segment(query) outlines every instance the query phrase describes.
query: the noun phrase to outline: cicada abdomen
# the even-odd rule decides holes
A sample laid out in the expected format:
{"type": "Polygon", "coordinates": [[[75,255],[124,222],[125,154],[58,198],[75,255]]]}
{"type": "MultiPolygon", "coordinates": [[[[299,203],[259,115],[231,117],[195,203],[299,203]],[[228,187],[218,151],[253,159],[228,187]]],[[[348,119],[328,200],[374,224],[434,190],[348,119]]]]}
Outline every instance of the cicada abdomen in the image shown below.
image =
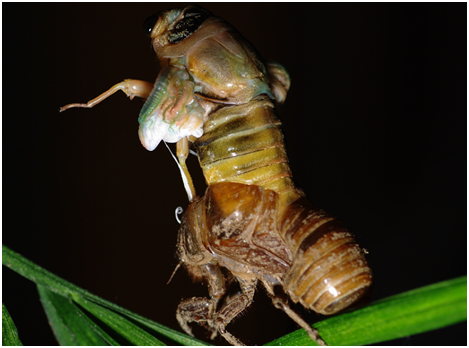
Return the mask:
{"type": "Polygon", "coordinates": [[[233,182],[250,185],[255,185],[272,190],[284,197],[289,197],[288,202],[292,202],[300,196],[292,180],[292,175],[288,163],[280,121],[275,115],[273,102],[267,96],[259,96],[248,103],[225,107],[212,113],[204,125],[204,135],[194,142],[194,146],[197,150],[199,161],[207,183],[211,185],[221,182],[233,182]]]}

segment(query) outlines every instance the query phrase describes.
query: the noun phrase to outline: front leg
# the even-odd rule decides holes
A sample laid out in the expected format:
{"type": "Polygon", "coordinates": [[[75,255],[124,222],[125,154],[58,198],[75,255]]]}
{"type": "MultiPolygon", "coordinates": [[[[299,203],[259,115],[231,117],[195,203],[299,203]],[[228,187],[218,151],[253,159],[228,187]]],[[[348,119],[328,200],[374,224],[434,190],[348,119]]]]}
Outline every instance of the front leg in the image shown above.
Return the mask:
{"type": "MultiPolygon", "coordinates": [[[[210,299],[201,297],[196,297],[189,299],[183,300],[179,305],[176,312],[176,317],[180,325],[187,334],[193,336],[192,331],[189,325],[192,322],[196,322],[204,326],[208,330],[212,332],[212,340],[216,335],[217,329],[215,328],[214,321],[219,300],[224,296],[226,290],[224,278],[220,268],[216,263],[210,263],[200,266],[194,266],[197,270],[195,273],[201,272],[208,284],[210,299]]],[[[191,268],[188,268],[189,272],[191,273],[191,268]]]]}
{"type": "Polygon", "coordinates": [[[97,97],[91,100],[86,103],[74,103],[66,105],[60,108],[60,113],[68,109],[77,107],[82,108],[91,108],[103,101],[105,99],[117,92],[117,91],[122,90],[131,100],[135,97],[139,97],[145,99],[147,99],[151,92],[153,88],[153,83],[148,82],[140,80],[128,79],[123,81],[116,84],[108,90],[97,97]]]}
{"type": "Polygon", "coordinates": [[[187,334],[193,336],[191,328],[188,324],[192,322],[196,322],[212,332],[211,340],[215,338],[218,331],[231,345],[240,346],[244,345],[242,342],[226,330],[226,326],[240,313],[251,304],[254,291],[254,287],[251,292],[238,294],[229,303],[222,307],[218,313],[216,311],[217,300],[215,299],[196,297],[182,301],[179,305],[176,313],[176,317],[180,325],[187,334]]]}
{"type": "Polygon", "coordinates": [[[176,318],[182,329],[189,335],[193,336],[192,330],[189,325],[192,322],[196,322],[205,327],[208,331],[213,331],[213,318],[215,313],[216,307],[216,302],[214,299],[210,299],[201,297],[194,297],[189,299],[183,300],[179,305],[176,312],[176,318]]]}

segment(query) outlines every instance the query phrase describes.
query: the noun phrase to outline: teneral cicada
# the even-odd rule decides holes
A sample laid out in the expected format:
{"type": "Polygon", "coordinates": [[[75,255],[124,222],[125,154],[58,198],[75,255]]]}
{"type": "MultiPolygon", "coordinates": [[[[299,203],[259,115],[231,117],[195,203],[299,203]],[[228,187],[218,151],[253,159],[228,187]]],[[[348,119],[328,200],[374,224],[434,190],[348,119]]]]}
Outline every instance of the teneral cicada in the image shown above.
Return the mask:
{"type": "Polygon", "coordinates": [[[215,337],[219,332],[230,344],[241,345],[240,341],[226,330],[226,326],[252,302],[257,283],[261,282],[271,297],[274,305],[283,311],[308,332],[312,339],[324,343],[307,323],[289,307],[285,294],[293,301],[322,314],[329,315],[348,307],[364,296],[372,282],[372,275],[362,251],[349,231],[333,217],[311,205],[300,190],[294,185],[286,154],[280,120],[276,117],[275,107],[283,103],[290,85],[289,75],[280,64],[263,61],[254,48],[229,24],[200,7],[191,6],[162,12],[147,19],[144,28],[151,40],[162,67],[155,84],[137,80],[125,80],[86,104],[68,104],[62,110],[72,107],[91,107],[121,89],[131,98],[135,96],[147,99],[139,116],[139,136],[143,146],[150,150],[155,149],[161,141],[177,143],[177,154],[185,188],[191,202],[183,218],[178,236],[177,251],[180,261],[194,278],[208,283],[209,296],[186,299],[179,304],[176,315],[181,326],[187,333],[192,334],[189,323],[196,322],[205,326],[215,337]],[[197,154],[208,187],[204,196],[197,196],[185,163],[191,149],[197,154]],[[227,293],[228,284],[238,282],[240,291],[234,294],[227,293]]]}

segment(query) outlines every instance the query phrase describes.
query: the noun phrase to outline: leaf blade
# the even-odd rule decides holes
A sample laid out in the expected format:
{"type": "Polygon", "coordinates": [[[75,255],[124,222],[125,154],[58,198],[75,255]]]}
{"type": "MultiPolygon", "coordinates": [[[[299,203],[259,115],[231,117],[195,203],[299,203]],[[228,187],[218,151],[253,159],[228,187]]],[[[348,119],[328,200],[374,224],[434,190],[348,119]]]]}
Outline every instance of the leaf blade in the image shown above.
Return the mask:
{"type": "Polygon", "coordinates": [[[2,302],[2,345],[7,346],[22,346],[22,343],[19,338],[16,326],[13,321],[5,305],[2,302]]]}
{"type": "Polygon", "coordinates": [[[110,341],[103,339],[101,335],[89,325],[84,316],[77,311],[77,307],[71,300],[53,292],[40,285],[37,286],[41,302],[45,311],[54,334],[60,345],[67,346],[91,346],[96,345],[100,346],[107,345],[110,341]]]}
{"type": "Polygon", "coordinates": [[[101,322],[114,331],[117,336],[118,334],[120,339],[114,336],[114,338],[118,341],[127,341],[126,345],[149,346],[156,346],[165,345],[163,343],[128,320],[124,317],[115,312],[82,297],[75,297],[74,301],[93,315],[95,319],[101,322]]]}
{"type": "MultiPolygon", "coordinates": [[[[328,345],[364,345],[387,341],[432,330],[467,320],[467,276],[462,277],[416,289],[375,302],[366,307],[329,318],[315,324],[314,327],[318,329],[321,336],[328,345]]],[[[314,344],[302,329],[273,341],[266,345],[309,345],[314,344]]]]}
{"type": "MultiPolygon", "coordinates": [[[[150,320],[95,295],[63,279],[28,260],[19,254],[14,252],[6,246],[2,245],[2,264],[51,292],[64,297],[76,299],[82,298],[108,309],[136,322],[149,329],[163,338],[167,338],[172,341],[183,345],[196,346],[203,346],[210,345],[205,342],[150,320]]],[[[111,341],[107,343],[113,344],[111,341]]]]}

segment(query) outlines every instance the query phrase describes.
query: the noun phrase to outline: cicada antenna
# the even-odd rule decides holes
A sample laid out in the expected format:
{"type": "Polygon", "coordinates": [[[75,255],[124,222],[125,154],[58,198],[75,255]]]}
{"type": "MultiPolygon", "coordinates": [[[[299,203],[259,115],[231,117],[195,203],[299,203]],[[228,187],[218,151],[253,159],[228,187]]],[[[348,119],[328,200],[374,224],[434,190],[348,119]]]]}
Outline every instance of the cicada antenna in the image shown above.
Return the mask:
{"type": "Polygon", "coordinates": [[[170,277],[170,278],[166,284],[167,285],[169,284],[177,271],[181,265],[182,263],[182,259],[175,268],[173,272],[170,277]]]}

